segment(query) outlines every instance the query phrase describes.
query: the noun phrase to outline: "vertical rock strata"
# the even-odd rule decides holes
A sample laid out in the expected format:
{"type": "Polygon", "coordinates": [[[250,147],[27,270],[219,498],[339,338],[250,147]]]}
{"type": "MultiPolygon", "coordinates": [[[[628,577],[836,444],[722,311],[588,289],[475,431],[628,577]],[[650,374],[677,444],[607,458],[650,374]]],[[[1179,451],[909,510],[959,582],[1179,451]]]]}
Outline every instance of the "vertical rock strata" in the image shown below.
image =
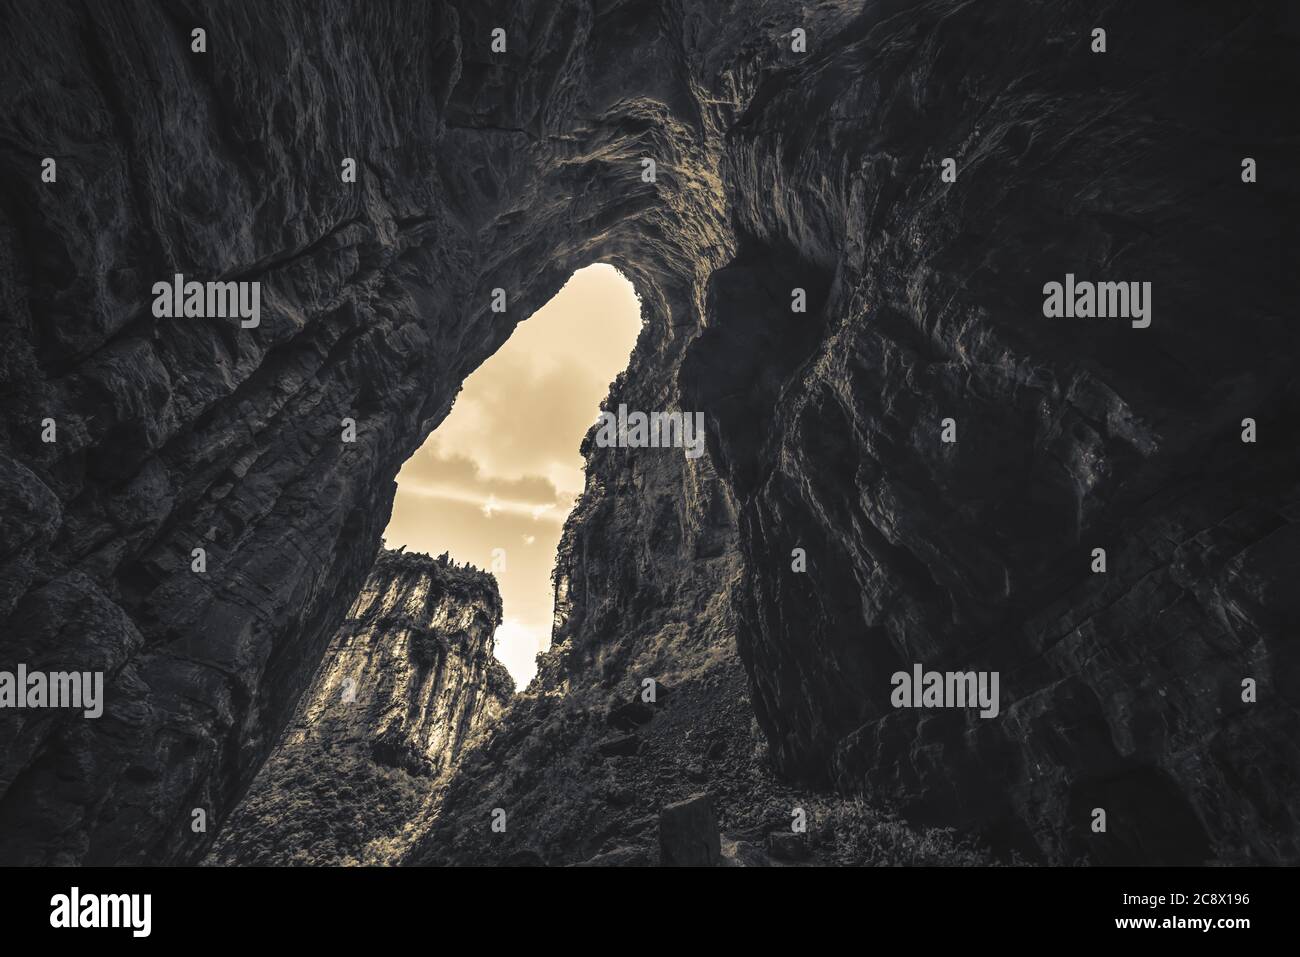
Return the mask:
{"type": "MultiPolygon", "coordinates": [[[[588,449],[589,481],[559,554],[557,642],[528,704],[505,717],[496,748],[518,761],[516,793],[530,794],[529,770],[565,760],[565,739],[542,729],[566,694],[624,696],[651,674],[701,681],[734,637],[758,722],[783,774],[892,802],[917,820],[956,824],[1038,861],[1296,860],[1300,806],[1296,571],[1300,566],[1295,228],[1299,215],[1295,111],[1278,99],[1296,68],[1297,14],[1285,4],[934,2],[655,2],[638,0],[6,4],[0,175],[0,666],[104,671],[105,714],[0,710],[0,862],[136,863],[198,860],[214,836],[190,828],[194,809],[225,820],[279,739],[376,559],[399,467],[446,415],[462,380],[577,268],[601,260],[623,268],[643,296],[645,331],[611,402],[706,412],[710,454],[693,462],[673,450],[588,449]],[[915,665],[1000,672],[1000,715],[891,708],[890,675],[915,665]],[[153,317],[149,289],[173,276],[262,282],[261,323],[153,317]],[[1152,283],[1153,323],[1044,317],[1043,285],[1064,277],[1152,283]],[[40,158],[58,158],[58,182],[40,183],[40,158]],[[1108,808],[1108,833],[1089,831],[1093,808],[1108,808]],[[356,184],[340,182],[343,157],[359,161],[356,184]],[[207,29],[207,53],[190,51],[192,27],[207,29]],[[1107,572],[1089,571],[1093,548],[1107,549],[1107,572]],[[1242,183],[1242,158],[1257,160],[1259,181],[1242,183]],[[507,290],[508,312],[490,311],[492,289],[507,290]],[[1090,52],[1095,27],[1107,29],[1107,53],[1090,52]],[[1257,421],[1258,442],[1240,441],[1242,419],[1257,421]],[[791,28],[807,31],[807,53],[791,50],[791,28]],[[791,571],[793,548],[807,550],[807,573],[791,571]],[[807,313],[790,312],[794,287],[806,291],[807,313]],[[356,443],[341,442],[342,419],[356,419],[356,443]],[[497,26],[509,37],[505,54],[488,47],[497,26]]],[[[412,859],[450,859],[488,797],[472,770],[454,775],[435,838],[412,859]]],[[[511,819],[518,854],[539,840],[542,815],[511,819]]]]}
{"type": "Polygon", "coordinates": [[[283,737],[221,833],[211,858],[213,863],[268,864],[390,863],[400,857],[410,839],[409,822],[418,818],[438,776],[452,767],[466,741],[503,712],[514,689],[513,680],[493,654],[493,633],[501,619],[501,603],[494,580],[484,572],[420,554],[384,550],[325,656],[322,666],[283,737]]]}

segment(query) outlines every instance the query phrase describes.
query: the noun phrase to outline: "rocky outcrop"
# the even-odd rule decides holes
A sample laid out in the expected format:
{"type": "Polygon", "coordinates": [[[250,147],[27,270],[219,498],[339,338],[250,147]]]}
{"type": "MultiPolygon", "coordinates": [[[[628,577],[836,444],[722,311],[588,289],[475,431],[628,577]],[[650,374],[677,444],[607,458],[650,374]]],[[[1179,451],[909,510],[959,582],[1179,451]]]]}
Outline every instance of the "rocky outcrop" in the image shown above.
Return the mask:
{"type": "MultiPolygon", "coordinates": [[[[1297,604],[1286,584],[1297,566],[1295,329],[1293,111],[1274,101],[1294,67],[1295,14],[1261,0],[1203,13],[1179,4],[870,3],[413,2],[262,4],[213,12],[196,3],[15,9],[3,77],[0,409],[0,660],[106,672],[105,716],[0,713],[0,859],[6,862],[176,862],[200,857],[211,838],[190,829],[193,809],[227,817],[284,728],[376,556],[398,468],[445,415],[461,381],[578,267],[601,259],[623,268],[643,296],[645,327],[628,373],[610,395],[636,408],[704,410],[710,454],[692,461],[673,450],[589,449],[589,482],[559,554],[557,641],[533,691],[492,740],[510,769],[465,762],[414,860],[453,860],[477,845],[486,783],[512,773],[524,798],[540,768],[581,767],[598,696],[623,705],[648,676],[704,691],[734,632],[758,721],[784,774],[894,802],[915,819],[962,825],[1035,860],[1297,859],[1297,604]],[[1000,672],[999,716],[892,709],[890,675],[913,666],[1000,672]],[[174,275],[262,282],[262,323],[153,317],[149,288],[174,275]],[[1065,277],[1152,283],[1153,323],[1044,318],[1042,287],[1065,277]],[[1088,827],[1095,807],[1109,810],[1104,836],[1088,827]],[[343,157],[358,160],[356,184],[340,181],[343,157]],[[57,182],[39,180],[45,156],[58,160],[57,182]],[[1094,547],[1107,549],[1106,573],[1089,570],[1094,547]],[[1257,161],[1259,182],[1242,182],[1243,157],[1257,161]],[[1242,419],[1256,420],[1258,442],[1240,441],[1242,419]],[[508,312],[490,311],[494,288],[507,291],[508,312]]],[[[554,825],[597,854],[612,836],[555,807],[509,818],[518,855],[554,825]]],[[[735,808],[716,802],[725,842],[735,808]]]]}
{"type": "Polygon", "coordinates": [[[433,780],[453,766],[465,742],[501,714],[514,690],[513,680],[493,654],[493,634],[501,619],[501,603],[495,582],[489,574],[417,553],[384,551],[326,654],[323,664],[285,735],[222,830],[209,861],[219,864],[383,864],[399,859],[411,838],[409,823],[418,818],[433,789],[433,780]]]}

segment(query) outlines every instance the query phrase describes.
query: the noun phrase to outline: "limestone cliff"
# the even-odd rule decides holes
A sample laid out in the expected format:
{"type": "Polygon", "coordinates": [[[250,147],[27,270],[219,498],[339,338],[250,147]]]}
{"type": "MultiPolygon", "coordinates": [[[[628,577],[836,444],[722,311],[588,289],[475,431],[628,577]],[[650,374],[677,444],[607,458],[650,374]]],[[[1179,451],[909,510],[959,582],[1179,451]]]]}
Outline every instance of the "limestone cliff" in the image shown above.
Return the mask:
{"type": "Polygon", "coordinates": [[[420,554],[384,550],[326,654],[323,665],[279,744],[222,830],[210,860],[220,864],[288,864],[389,863],[401,857],[412,837],[410,822],[418,818],[438,776],[452,767],[466,741],[501,714],[513,692],[513,680],[493,655],[493,633],[501,618],[501,604],[494,580],[486,573],[420,554]]]}

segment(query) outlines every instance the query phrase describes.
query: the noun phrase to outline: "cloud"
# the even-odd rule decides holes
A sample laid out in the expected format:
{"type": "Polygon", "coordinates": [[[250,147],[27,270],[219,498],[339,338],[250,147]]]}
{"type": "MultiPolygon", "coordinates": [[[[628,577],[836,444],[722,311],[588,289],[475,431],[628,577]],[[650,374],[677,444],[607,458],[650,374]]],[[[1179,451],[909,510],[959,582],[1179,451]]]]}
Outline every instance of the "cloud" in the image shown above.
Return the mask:
{"type": "Polygon", "coordinates": [[[543,520],[562,524],[575,499],[572,494],[562,492],[546,477],[526,474],[513,479],[486,475],[477,462],[462,454],[446,454],[432,440],[409,460],[398,476],[399,494],[417,495],[422,498],[477,505],[487,519],[501,513],[527,516],[536,521],[543,520]]]}
{"type": "Polygon", "coordinates": [[[485,475],[496,477],[536,476],[544,478],[573,498],[582,492],[583,476],[579,446],[614,378],[625,367],[640,327],[639,303],[629,283],[610,266],[593,266],[576,274],[554,299],[517,327],[506,344],[467,379],[450,415],[436,431],[439,447],[453,454],[469,453],[485,475]]]}

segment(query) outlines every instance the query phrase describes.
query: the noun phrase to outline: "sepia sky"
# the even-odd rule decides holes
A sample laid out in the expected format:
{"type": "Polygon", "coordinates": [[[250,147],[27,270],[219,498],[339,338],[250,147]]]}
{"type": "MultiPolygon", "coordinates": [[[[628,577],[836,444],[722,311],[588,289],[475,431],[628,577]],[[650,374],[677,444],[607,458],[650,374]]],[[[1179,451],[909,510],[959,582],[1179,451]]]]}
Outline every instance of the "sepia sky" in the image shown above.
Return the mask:
{"type": "Polygon", "coordinates": [[[449,416],[400,471],[393,514],[385,534],[387,547],[438,554],[447,550],[455,560],[491,570],[493,548],[505,549],[505,570],[496,572],[504,604],[504,621],[496,636],[496,653],[522,689],[535,674],[535,655],[549,646],[553,607],[550,579],[563,522],[584,485],[580,442],[597,417],[611,382],[626,366],[640,328],[640,306],[631,284],[609,265],[594,265],[578,271],[550,302],[518,326],[508,341],[466,380],[449,416]]]}

